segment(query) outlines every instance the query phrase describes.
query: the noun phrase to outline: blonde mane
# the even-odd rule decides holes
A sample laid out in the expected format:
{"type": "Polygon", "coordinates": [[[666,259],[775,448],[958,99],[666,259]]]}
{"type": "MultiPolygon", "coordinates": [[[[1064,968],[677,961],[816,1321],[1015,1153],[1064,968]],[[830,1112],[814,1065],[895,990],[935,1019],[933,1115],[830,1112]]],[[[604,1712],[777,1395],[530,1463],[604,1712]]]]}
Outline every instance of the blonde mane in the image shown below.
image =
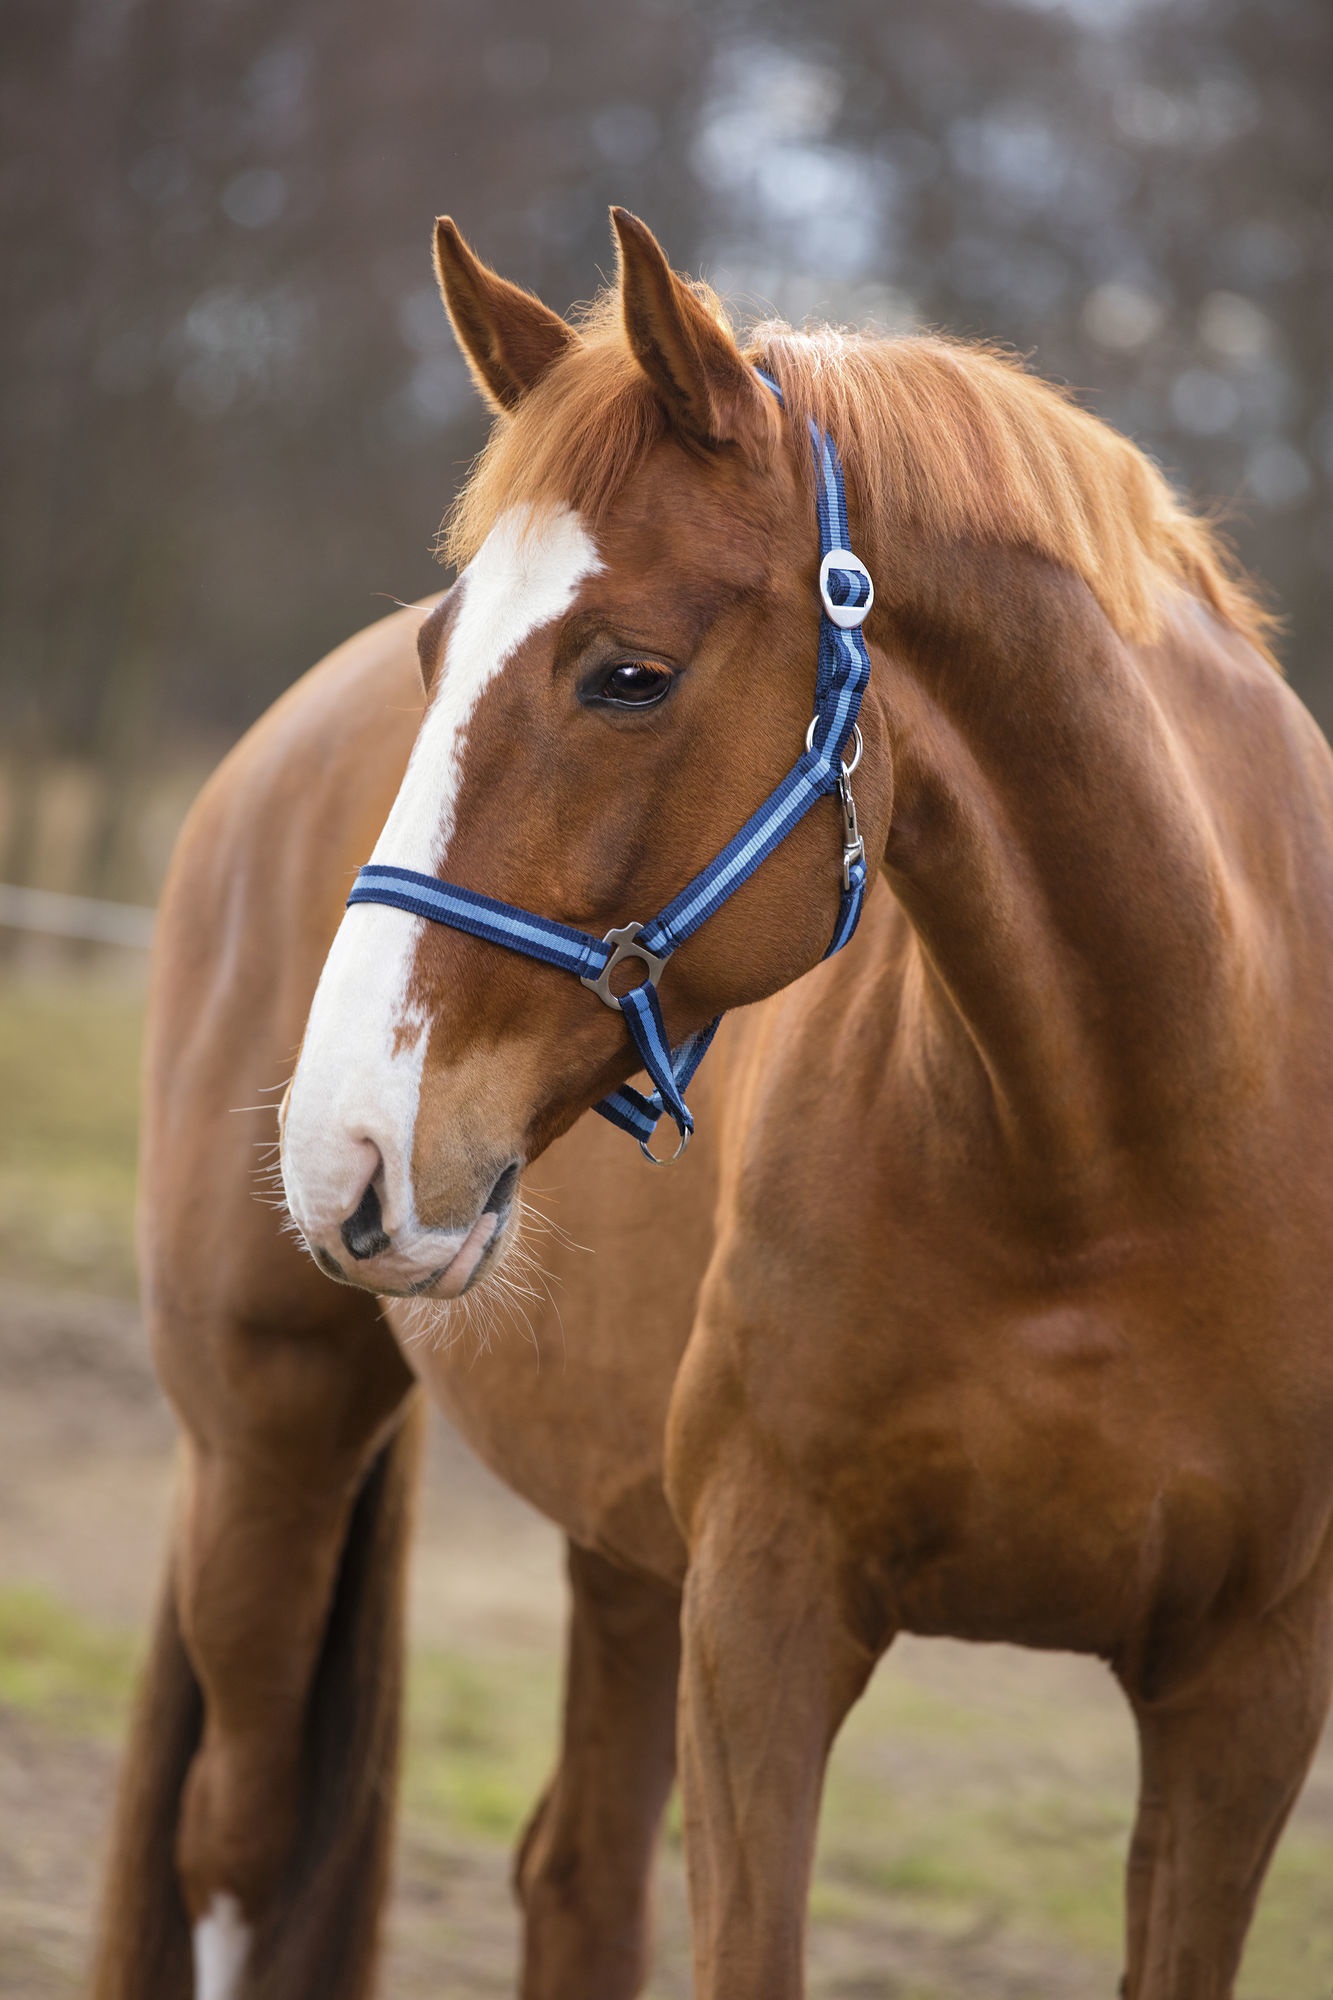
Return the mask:
{"type": "MultiPolygon", "coordinates": [[[[772,321],[753,330],[743,352],[780,382],[788,420],[803,441],[809,417],[836,439],[844,464],[856,529],[872,570],[890,560],[894,545],[909,533],[948,544],[962,539],[1029,548],[1083,578],[1115,629],[1129,641],[1151,640],[1160,627],[1164,585],[1182,587],[1265,654],[1275,623],[1231,563],[1214,527],[1182,505],[1161,473],[1132,443],[1002,351],[931,335],[890,338],[826,328],[802,332],[772,321]]],[[[580,323],[581,343],[553,368],[511,415],[498,420],[441,534],[441,552],[459,568],[469,561],[500,512],[517,501],[568,503],[595,527],[622,485],[668,428],[663,412],[623,335],[618,297],[609,291],[588,308],[580,323]]],[[[727,323],[717,299],[699,287],[711,308],[727,323]]]]}

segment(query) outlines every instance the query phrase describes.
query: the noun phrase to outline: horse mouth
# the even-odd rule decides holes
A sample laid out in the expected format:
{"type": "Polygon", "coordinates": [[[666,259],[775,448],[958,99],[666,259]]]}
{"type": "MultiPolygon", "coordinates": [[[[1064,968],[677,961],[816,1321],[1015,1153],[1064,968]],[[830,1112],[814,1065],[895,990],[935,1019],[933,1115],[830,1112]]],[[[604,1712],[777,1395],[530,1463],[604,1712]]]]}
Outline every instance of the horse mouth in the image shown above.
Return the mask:
{"type": "MultiPolygon", "coordinates": [[[[485,1273],[495,1255],[501,1236],[501,1228],[496,1228],[479,1256],[473,1269],[458,1292],[449,1294],[450,1298],[461,1298],[471,1290],[485,1273]]],[[[430,1296],[434,1288],[447,1274],[455,1260],[451,1259],[426,1277],[398,1293],[388,1295],[414,1298],[430,1296]]]]}
{"type": "Polygon", "coordinates": [[[507,1209],[497,1216],[496,1227],[482,1250],[473,1270],[456,1296],[461,1297],[467,1294],[482,1278],[495,1260],[504,1240],[506,1223],[508,1219],[507,1209]]]}
{"type": "Polygon", "coordinates": [[[522,1162],[513,1160],[499,1174],[472,1225],[462,1234],[412,1221],[406,1230],[392,1232],[385,1227],[378,1194],[373,1182],[356,1213],[342,1225],[339,1234],[342,1257],[328,1244],[302,1232],[313,1260],[329,1279],[387,1298],[451,1300],[465,1295],[492,1269],[509,1238],[522,1162]]]}
{"type": "Polygon", "coordinates": [[[508,1226],[512,1214],[520,1167],[515,1163],[503,1171],[476,1222],[453,1254],[423,1277],[400,1287],[375,1286],[380,1295],[410,1298],[438,1297],[447,1300],[461,1298],[478,1284],[495,1262],[509,1236],[508,1226]],[[461,1268],[461,1281],[442,1293],[436,1290],[461,1268]]]}
{"type": "Polygon", "coordinates": [[[412,1285],[408,1286],[401,1292],[395,1295],[411,1298],[427,1295],[443,1277],[449,1268],[448,1264],[439,1267],[425,1278],[412,1285]]]}

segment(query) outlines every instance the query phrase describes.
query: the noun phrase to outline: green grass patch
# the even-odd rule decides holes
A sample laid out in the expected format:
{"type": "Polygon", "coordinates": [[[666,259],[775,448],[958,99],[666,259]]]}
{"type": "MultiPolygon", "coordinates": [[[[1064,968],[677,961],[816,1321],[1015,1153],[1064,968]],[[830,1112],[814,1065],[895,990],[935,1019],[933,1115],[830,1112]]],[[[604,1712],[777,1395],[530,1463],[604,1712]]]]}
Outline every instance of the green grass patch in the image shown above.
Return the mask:
{"type": "Polygon", "coordinates": [[[1121,1875],[1133,1801],[1133,1776],[1128,1741],[1094,1707],[1079,1716],[1073,1742],[1061,1741],[1060,1724],[1041,1703],[997,1699],[996,1707],[953,1699],[889,1669],[879,1674],[844,1730],[829,1770],[817,1868],[822,1883],[885,1898],[922,1929],[950,1932],[990,1923],[1047,1941],[1058,1940],[1094,1962],[1117,1963],[1121,1936],[1121,1875]]]}
{"type": "MultiPolygon", "coordinates": [[[[1011,1709],[1004,1717],[881,1674],[849,1723],[830,1772],[811,1910],[813,1921],[845,1925],[892,1909],[903,1925],[943,1939],[968,1937],[981,1928],[1061,1949],[1104,1975],[1110,1993],[1121,1962],[1121,1877],[1133,1798],[1123,1731],[1108,1730],[1106,1713],[1075,1698],[1011,1709]]],[[[431,1648],[417,1650],[410,1664],[403,1804],[408,1827],[429,1845],[467,1842],[511,1848],[553,1767],[558,1737],[560,1678],[556,1660],[523,1654],[487,1658],[431,1648]]],[[[114,1738],[127,1718],[139,1648],[133,1636],[88,1620],[33,1587],[0,1587],[0,1702],[46,1727],[77,1737],[114,1738]]],[[[1239,1990],[1241,2000],[1326,2000],[1333,1957],[1333,1830],[1313,1808],[1297,1815],[1270,1875],[1239,1990]]]]}
{"type": "Polygon", "coordinates": [[[12,1277],[84,1284],[128,1294],[134,1289],[133,1224],[137,1146],[139,1054],[143,1022],[143,996],[137,987],[90,974],[0,979],[0,1240],[0,1270],[12,1277]]]}
{"type": "Polygon", "coordinates": [[[1299,1815],[1285,1835],[1267,1881],[1250,1941],[1238,1991],[1241,2000],[1327,2000],[1333,1989],[1333,1829],[1312,1826],[1303,1818],[1299,1815]]]}
{"type": "Polygon", "coordinates": [[[123,1729],[132,1690],[138,1650],[132,1636],[91,1623],[33,1586],[0,1586],[0,1702],[47,1726],[75,1735],[114,1736],[123,1729]]]}
{"type": "MultiPolygon", "coordinates": [[[[1132,1732],[1116,1701],[1084,1700],[1077,1690],[1054,1699],[997,1694],[993,1701],[958,1702],[882,1671],[844,1729],[830,1765],[811,1914],[844,1918],[869,1896],[920,1929],[950,1936],[981,1927],[1069,1951],[1091,1967],[1104,1967],[1110,1993],[1123,1959],[1123,1874],[1134,1809],[1137,1777],[1132,1732]]],[[[1269,1874],[1238,1989],[1238,2000],[1328,2000],[1333,1959],[1333,1827],[1313,1801],[1297,1811],[1269,1874]]]]}
{"type": "Polygon", "coordinates": [[[557,1663],[526,1655],[484,1660],[431,1649],[415,1654],[409,1676],[404,1802],[408,1815],[478,1839],[508,1844],[516,1839],[553,1767],[557,1741],[560,1690],[557,1663]]]}

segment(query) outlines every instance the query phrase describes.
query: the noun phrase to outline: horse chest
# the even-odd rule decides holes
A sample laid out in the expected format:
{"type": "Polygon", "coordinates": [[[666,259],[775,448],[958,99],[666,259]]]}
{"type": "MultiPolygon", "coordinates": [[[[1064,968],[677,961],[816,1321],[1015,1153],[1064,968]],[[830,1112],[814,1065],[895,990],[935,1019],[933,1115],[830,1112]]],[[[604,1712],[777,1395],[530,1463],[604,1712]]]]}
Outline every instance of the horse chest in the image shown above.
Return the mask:
{"type": "Polygon", "coordinates": [[[679,1427],[698,1455],[681,1483],[726,1476],[729,1458],[759,1506],[781,1520],[789,1492],[816,1499],[829,1520],[856,1600],[874,1606],[881,1626],[1115,1654],[1163,1613],[1188,1625],[1208,1619],[1240,1578],[1259,1596],[1300,1573],[1328,1528],[1329,1465],[1292,1385],[1250,1362],[1263,1329],[1227,1317],[1221,1303],[1177,1285],[1169,1304],[1142,1295],[1142,1274],[1101,1296],[1054,1297],[1019,1310],[978,1294],[954,1273],[911,1270],[907,1259],[872,1285],[848,1280],[812,1299],[726,1322],[728,1301],[715,1295],[717,1367],[695,1366],[695,1409],[682,1411],[679,1427]],[[743,1412],[719,1425],[718,1410],[743,1412]]]}

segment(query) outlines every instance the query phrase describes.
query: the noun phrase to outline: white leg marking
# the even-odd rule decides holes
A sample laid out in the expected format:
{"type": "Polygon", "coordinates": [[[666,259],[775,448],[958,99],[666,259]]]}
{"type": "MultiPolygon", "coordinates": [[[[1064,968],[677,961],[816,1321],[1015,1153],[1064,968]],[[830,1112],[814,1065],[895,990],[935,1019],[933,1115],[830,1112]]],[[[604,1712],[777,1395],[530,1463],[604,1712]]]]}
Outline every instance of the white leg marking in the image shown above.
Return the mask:
{"type": "MultiPolygon", "coordinates": [[[[384,906],[360,905],[346,912],[320,978],[286,1112],[282,1151],[284,1185],[290,1211],[308,1236],[328,1238],[356,1204],[374,1167],[373,1147],[385,1160],[382,1205],[385,1229],[397,1240],[415,1233],[410,1163],[428,1023],[407,997],[423,920],[384,906]]],[[[584,578],[602,568],[596,547],[576,513],[564,506],[536,516],[526,504],[504,513],[458,583],[461,596],[432,703],[423,721],[403,782],[371,859],[430,873],[441,869],[454,829],[467,726],[486,688],[529,636],[567,610],[584,578]]]]}
{"type": "Polygon", "coordinates": [[[215,1894],[204,1918],[193,1928],[194,2000],[235,2000],[245,1969],[252,1933],[245,1921],[240,1901],[226,1891],[215,1894]]]}

